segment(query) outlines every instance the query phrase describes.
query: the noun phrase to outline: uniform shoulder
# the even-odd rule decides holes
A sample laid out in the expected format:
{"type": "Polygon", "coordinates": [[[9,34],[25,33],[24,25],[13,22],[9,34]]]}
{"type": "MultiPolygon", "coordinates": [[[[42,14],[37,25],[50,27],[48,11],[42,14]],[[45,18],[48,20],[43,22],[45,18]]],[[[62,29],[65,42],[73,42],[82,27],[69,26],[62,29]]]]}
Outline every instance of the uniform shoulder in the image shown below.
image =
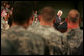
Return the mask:
{"type": "Polygon", "coordinates": [[[47,38],[48,36],[48,38],[55,37],[55,36],[58,37],[62,37],[60,36],[64,37],[62,36],[63,34],[61,32],[57,31],[54,27],[46,26],[39,25],[34,27],[33,26],[28,28],[28,31],[30,31],[41,35],[47,38]]]}
{"type": "Polygon", "coordinates": [[[84,31],[79,28],[75,29],[72,29],[68,31],[68,33],[72,33],[76,34],[83,33],[83,32],[84,31]]]}

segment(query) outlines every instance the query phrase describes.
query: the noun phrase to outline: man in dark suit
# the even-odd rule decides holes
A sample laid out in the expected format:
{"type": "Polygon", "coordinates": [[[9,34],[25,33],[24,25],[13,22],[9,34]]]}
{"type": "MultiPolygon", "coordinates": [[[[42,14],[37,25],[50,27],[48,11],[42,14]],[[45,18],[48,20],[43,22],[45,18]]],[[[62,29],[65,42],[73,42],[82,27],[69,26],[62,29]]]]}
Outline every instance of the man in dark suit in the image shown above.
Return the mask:
{"type": "Polygon", "coordinates": [[[56,16],[56,21],[57,23],[61,23],[61,17],[63,12],[60,10],[59,10],[56,16]]]}
{"type": "Polygon", "coordinates": [[[65,32],[67,29],[67,24],[64,20],[64,22],[61,21],[61,17],[63,13],[61,10],[59,10],[56,16],[56,20],[54,24],[54,26],[57,30],[61,32],[65,32]]]}

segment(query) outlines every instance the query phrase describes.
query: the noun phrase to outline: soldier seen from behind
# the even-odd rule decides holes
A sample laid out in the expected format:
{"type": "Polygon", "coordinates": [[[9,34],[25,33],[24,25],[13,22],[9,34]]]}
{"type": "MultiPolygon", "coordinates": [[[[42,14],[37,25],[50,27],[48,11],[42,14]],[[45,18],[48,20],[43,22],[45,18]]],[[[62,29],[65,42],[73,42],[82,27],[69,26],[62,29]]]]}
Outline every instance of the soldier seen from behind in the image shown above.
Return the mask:
{"type": "Polygon", "coordinates": [[[68,28],[66,33],[68,34],[67,37],[68,42],[69,46],[68,45],[69,50],[69,54],[72,55],[82,55],[83,53],[82,48],[83,50],[82,46],[83,48],[83,30],[81,30],[79,25],[80,17],[80,13],[75,9],[73,9],[69,11],[68,15],[68,19],[67,26],[68,28]]]}
{"type": "Polygon", "coordinates": [[[2,31],[1,34],[1,54],[4,55],[43,55],[44,53],[44,49],[45,45],[43,37],[41,37],[41,36],[37,34],[26,30],[32,23],[32,14],[33,6],[31,1],[23,1],[25,2],[21,1],[15,1],[13,5],[13,9],[14,8],[12,16],[13,20],[11,28],[6,31],[2,31]]]}
{"type": "MultiPolygon", "coordinates": [[[[29,31],[33,32],[34,33],[39,34],[41,37],[42,35],[45,40],[46,47],[45,54],[52,55],[62,55],[66,53],[67,51],[68,50],[64,51],[64,47],[63,46],[65,45],[62,45],[63,39],[64,38],[66,38],[66,36],[65,36],[54,28],[53,25],[53,21],[55,20],[56,16],[55,9],[52,8],[52,7],[46,6],[48,7],[45,7],[40,10],[40,15],[39,13],[40,19],[40,24],[37,24],[29,27],[28,30],[29,31]]],[[[65,44],[65,43],[64,42],[64,44],[65,44]]]]}

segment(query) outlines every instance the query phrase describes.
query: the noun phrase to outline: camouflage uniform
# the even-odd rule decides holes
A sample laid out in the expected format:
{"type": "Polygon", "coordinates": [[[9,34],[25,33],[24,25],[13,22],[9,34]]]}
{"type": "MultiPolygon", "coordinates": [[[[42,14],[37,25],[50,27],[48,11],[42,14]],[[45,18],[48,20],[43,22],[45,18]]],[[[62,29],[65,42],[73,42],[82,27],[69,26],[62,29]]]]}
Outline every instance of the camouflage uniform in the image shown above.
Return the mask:
{"type": "Polygon", "coordinates": [[[68,50],[70,55],[78,55],[82,53],[83,52],[78,50],[78,49],[82,49],[78,47],[82,47],[83,42],[82,44],[83,40],[83,31],[78,28],[76,29],[72,29],[67,32],[67,38],[68,46],[68,50]]]}
{"type": "Polygon", "coordinates": [[[38,34],[43,37],[45,41],[46,47],[45,49],[48,49],[44,51],[46,51],[45,54],[54,55],[62,55],[67,53],[67,48],[65,48],[65,44],[67,44],[67,42],[63,41],[67,39],[66,35],[64,35],[52,27],[48,26],[43,26],[39,24],[35,24],[37,25],[30,26],[28,29],[28,31],[32,31],[30,32],[38,34]],[[46,52],[47,52],[47,53],[46,54],[46,52]]]}
{"type": "Polygon", "coordinates": [[[16,27],[13,27],[10,29],[6,31],[2,31],[1,34],[1,54],[4,55],[17,55],[15,54],[20,55],[34,55],[38,54],[39,55],[43,55],[44,53],[44,49],[45,45],[43,37],[40,36],[40,35],[27,31],[25,31],[27,30],[19,26],[14,26],[16,27]]]}
{"type": "Polygon", "coordinates": [[[83,31],[78,28],[79,29],[75,29],[69,30],[69,31],[65,33],[61,33],[52,27],[39,25],[40,24],[35,24],[37,25],[30,26],[28,29],[28,31],[30,31],[40,35],[43,36],[43,37],[45,40],[46,45],[48,49],[49,54],[48,52],[48,54],[53,55],[71,55],[75,54],[76,56],[76,52],[78,54],[81,54],[82,47],[83,43],[82,45],[83,39],[83,31]],[[80,49],[80,47],[81,47],[81,48],[80,49]],[[80,51],[79,52],[79,50],[80,50],[80,51]]]}
{"type": "Polygon", "coordinates": [[[69,33],[68,31],[66,35],[65,33],[63,34],[61,33],[52,27],[48,26],[42,26],[38,24],[35,25],[32,25],[26,30],[21,27],[17,26],[16,27],[12,27],[12,29],[6,31],[2,31],[1,34],[1,53],[4,54],[15,54],[22,55],[20,54],[27,55],[37,55],[35,54],[40,55],[48,54],[51,55],[61,55],[68,54],[68,55],[77,53],[79,52],[75,52],[80,50],[80,44],[82,43],[83,39],[83,32],[81,32],[82,31],[78,29],[70,30],[69,33]],[[79,34],[80,33],[80,36],[79,34]]]}

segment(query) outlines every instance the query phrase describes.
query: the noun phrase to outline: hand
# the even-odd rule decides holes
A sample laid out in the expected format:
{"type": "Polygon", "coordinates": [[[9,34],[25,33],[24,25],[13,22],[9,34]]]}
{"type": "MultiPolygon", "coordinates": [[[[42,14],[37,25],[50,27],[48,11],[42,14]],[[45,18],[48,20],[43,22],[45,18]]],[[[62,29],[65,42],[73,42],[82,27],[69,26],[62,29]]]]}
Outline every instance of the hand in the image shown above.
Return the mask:
{"type": "Polygon", "coordinates": [[[64,23],[62,22],[61,22],[60,25],[64,23]]]}

